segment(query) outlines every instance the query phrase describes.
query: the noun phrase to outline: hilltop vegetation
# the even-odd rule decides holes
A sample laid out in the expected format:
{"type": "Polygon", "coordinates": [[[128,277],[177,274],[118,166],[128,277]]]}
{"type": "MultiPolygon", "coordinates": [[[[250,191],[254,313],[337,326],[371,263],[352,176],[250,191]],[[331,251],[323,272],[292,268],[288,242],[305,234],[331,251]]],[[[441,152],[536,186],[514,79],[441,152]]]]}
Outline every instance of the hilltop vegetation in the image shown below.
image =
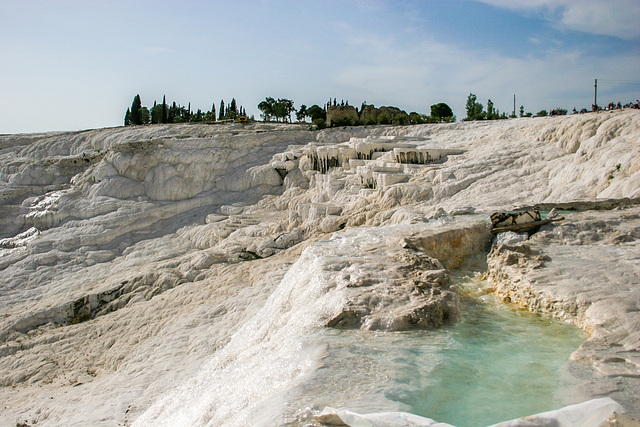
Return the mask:
{"type": "Polygon", "coordinates": [[[246,116],[246,111],[242,105],[238,105],[234,97],[226,106],[224,100],[221,100],[217,116],[215,103],[213,103],[211,109],[205,112],[199,109],[194,113],[191,108],[190,102],[187,108],[174,102],[168,105],[164,96],[161,105],[155,101],[152,109],[142,106],[140,95],[138,93],[134,98],[132,105],[125,113],[124,126],[133,125],[155,124],[166,123],[179,123],[213,121],[220,120],[232,120],[242,116],[246,116]]]}
{"type": "MultiPolygon", "coordinates": [[[[349,104],[350,101],[331,99],[321,106],[316,103],[309,107],[303,103],[297,110],[292,99],[267,97],[257,105],[263,122],[272,122],[293,123],[293,115],[298,123],[311,123],[317,130],[327,127],[373,125],[404,125],[455,122],[457,118],[448,104],[440,102],[430,106],[430,115],[413,111],[409,113],[395,106],[383,106],[379,107],[363,102],[359,108],[349,104]]],[[[217,111],[215,101],[209,111],[198,109],[193,113],[190,102],[186,108],[175,102],[167,103],[164,96],[161,104],[154,101],[153,107],[149,108],[143,106],[139,95],[135,95],[130,108],[125,112],[124,126],[167,123],[212,122],[240,119],[255,120],[253,116],[247,117],[246,109],[233,98],[228,104],[221,100],[217,111]]],[[[509,114],[496,109],[492,100],[488,99],[485,107],[478,99],[476,94],[469,93],[465,107],[466,116],[463,121],[499,120],[517,117],[514,102],[514,110],[509,114]]],[[[549,110],[541,110],[534,114],[525,111],[523,104],[519,108],[519,117],[542,117],[550,115],[566,115],[569,110],[559,107],[549,110]]],[[[608,110],[623,108],[619,102],[609,104],[608,110]]],[[[638,108],[638,104],[630,103],[624,107],[638,108]]],[[[593,105],[593,111],[601,110],[598,106],[593,105]]],[[[580,112],[583,113],[587,111],[584,107],[580,112]]],[[[574,107],[574,114],[579,112],[574,107]]]]}
{"type": "MultiPolygon", "coordinates": [[[[389,124],[398,125],[452,122],[456,119],[450,107],[444,102],[432,105],[430,115],[414,112],[409,113],[395,106],[385,106],[377,108],[373,105],[363,102],[359,109],[350,105],[348,101],[342,100],[339,104],[336,98],[331,99],[321,107],[317,104],[308,107],[303,103],[297,110],[292,99],[268,97],[257,106],[261,113],[262,120],[266,122],[277,121],[275,122],[292,123],[293,114],[298,122],[306,122],[308,118],[314,126],[319,129],[336,126],[382,125],[389,124]]],[[[209,111],[204,112],[200,109],[193,113],[190,103],[185,107],[175,102],[168,104],[165,97],[159,105],[155,100],[153,105],[150,109],[142,105],[139,93],[134,98],[131,106],[126,111],[124,121],[125,126],[166,123],[211,122],[236,119],[242,117],[247,117],[246,110],[236,102],[235,98],[227,105],[221,100],[217,116],[215,102],[209,111]]],[[[255,120],[252,116],[249,120],[255,120]]]]}

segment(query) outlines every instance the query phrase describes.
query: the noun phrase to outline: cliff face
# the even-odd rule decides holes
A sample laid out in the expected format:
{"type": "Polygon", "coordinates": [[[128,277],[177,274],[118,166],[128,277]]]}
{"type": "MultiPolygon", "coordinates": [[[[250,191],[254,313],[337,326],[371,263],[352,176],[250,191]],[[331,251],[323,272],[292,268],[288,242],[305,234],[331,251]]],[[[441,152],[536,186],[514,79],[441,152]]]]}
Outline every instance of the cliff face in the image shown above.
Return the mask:
{"type": "MultiPolygon", "coordinates": [[[[583,211],[595,205],[586,200],[640,198],[640,112],[621,112],[544,118],[397,127],[345,128],[312,132],[295,125],[163,125],[35,135],[0,135],[0,399],[5,403],[0,420],[32,417],[43,425],[70,422],[110,425],[134,421],[167,389],[198,371],[202,363],[227,345],[234,333],[260,311],[301,256],[317,265],[316,280],[325,284],[326,306],[313,317],[308,313],[309,324],[378,329],[399,329],[436,326],[457,318],[456,295],[450,291],[447,270],[471,253],[488,249],[490,234],[485,221],[491,212],[538,204],[551,206],[581,199],[583,211]],[[362,252],[338,244],[351,239],[359,244],[362,252]]],[[[512,271],[519,263],[496,262],[495,281],[514,283],[531,263],[522,261],[522,269],[512,271]]],[[[608,248],[630,257],[637,255],[635,231],[618,240],[607,240],[608,248]]],[[[592,300],[578,301],[576,311],[566,310],[567,318],[582,326],[592,300]]],[[[587,238],[568,229],[561,235],[543,234],[560,252],[564,239],[587,238]]],[[[617,340],[631,353],[639,351],[630,334],[617,340]]],[[[559,293],[550,314],[574,303],[559,293]]],[[[626,273],[620,281],[636,287],[637,277],[626,273]]],[[[637,358],[616,355],[631,370],[637,358]]],[[[547,291],[528,287],[533,302],[547,291]]],[[[621,220],[615,211],[605,223],[621,220]]]]}

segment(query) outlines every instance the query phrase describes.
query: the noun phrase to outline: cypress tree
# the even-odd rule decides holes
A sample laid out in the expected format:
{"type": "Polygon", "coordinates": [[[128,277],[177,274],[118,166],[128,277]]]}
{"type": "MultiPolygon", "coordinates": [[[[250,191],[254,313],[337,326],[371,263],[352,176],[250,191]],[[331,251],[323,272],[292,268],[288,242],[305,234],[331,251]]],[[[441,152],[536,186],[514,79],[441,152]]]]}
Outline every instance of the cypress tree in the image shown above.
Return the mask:
{"type": "Polygon", "coordinates": [[[131,125],[130,110],[130,108],[127,108],[127,109],[124,120],[124,125],[127,126],[131,125]]]}
{"type": "Polygon", "coordinates": [[[232,98],[232,100],[229,106],[229,112],[233,115],[237,115],[237,107],[235,98],[232,98]]]}
{"type": "Polygon", "coordinates": [[[136,125],[141,125],[142,123],[141,108],[141,100],[139,94],[137,94],[134,98],[131,109],[130,114],[130,118],[131,124],[136,125]]]}
{"type": "Polygon", "coordinates": [[[151,122],[152,124],[156,124],[158,123],[157,112],[157,103],[154,99],[154,104],[151,110],[151,122]]]}
{"type": "Polygon", "coordinates": [[[224,117],[225,109],[225,105],[223,100],[221,100],[219,112],[219,120],[222,120],[224,117]]]}
{"type": "Polygon", "coordinates": [[[168,119],[168,113],[166,103],[166,95],[163,95],[162,112],[161,123],[167,123],[168,119]]]}
{"type": "Polygon", "coordinates": [[[178,108],[178,107],[175,101],[174,101],[170,107],[168,108],[168,112],[167,123],[174,123],[174,118],[179,115],[178,108]]]}

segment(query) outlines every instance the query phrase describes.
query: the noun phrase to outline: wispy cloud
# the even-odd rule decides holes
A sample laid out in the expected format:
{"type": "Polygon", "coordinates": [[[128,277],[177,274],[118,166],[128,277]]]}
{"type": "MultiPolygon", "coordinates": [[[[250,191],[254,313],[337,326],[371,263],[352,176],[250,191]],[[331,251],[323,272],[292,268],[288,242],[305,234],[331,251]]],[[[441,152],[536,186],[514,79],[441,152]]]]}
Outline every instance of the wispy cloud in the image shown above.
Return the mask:
{"type": "MultiPolygon", "coordinates": [[[[593,79],[607,75],[610,79],[624,78],[625,70],[637,68],[640,60],[631,54],[622,54],[611,57],[609,65],[595,64],[592,57],[578,50],[568,50],[547,49],[544,55],[537,54],[525,57],[513,57],[488,50],[480,51],[427,40],[409,46],[368,34],[351,40],[361,53],[334,76],[335,83],[343,87],[345,92],[371,103],[380,102],[397,103],[400,107],[425,112],[430,104],[447,101],[461,119],[464,115],[464,103],[468,94],[474,92],[484,104],[490,97],[498,109],[510,112],[513,107],[513,94],[517,94],[518,106],[524,104],[526,110],[536,113],[539,109],[585,107],[591,106],[593,79]]],[[[624,96],[613,92],[606,95],[621,101],[627,100],[624,96]]]]}
{"type": "Polygon", "coordinates": [[[628,40],[640,39],[640,2],[636,0],[617,0],[613,2],[609,0],[476,0],[498,7],[514,10],[526,10],[549,11],[554,12],[549,19],[557,20],[558,24],[572,30],[601,35],[606,35],[628,40]]]}
{"type": "Polygon", "coordinates": [[[8,24],[0,28],[4,67],[0,67],[0,132],[97,127],[121,124],[124,110],[137,92],[147,104],[160,95],[207,110],[213,102],[234,97],[252,114],[257,113],[256,105],[266,96],[285,97],[311,105],[333,95],[355,104],[364,101],[381,105],[395,105],[409,111],[428,112],[430,104],[446,102],[462,117],[466,98],[471,91],[485,104],[489,97],[502,111],[512,111],[514,92],[527,110],[591,105],[594,78],[602,79],[602,97],[621,101],[637,99],[637,86],[621,86],[613,80],[637,81],[640,64],[637,43],[640,33],[640,0],[478,0],[474,3],[446,1],[404,0],[330,0],[324,3],[297,3],[290,0],[251,0],[251,6],[239,9],[224,2],[190,1],[190,7],[178,9],[163,0],[151,8],[134,1],[124,17],[118,2],[56,2],[55,7],[44,0],[32,0],[28,6],[0,5],[8,24]],[[25,116],[22,112],[44,104],[59,105],[51,115],[25,116]],[[53,23],[49,18],[53,12],[62,19],[53,23]],[[596,34],[613,34],[617,39],[596,34]]]}

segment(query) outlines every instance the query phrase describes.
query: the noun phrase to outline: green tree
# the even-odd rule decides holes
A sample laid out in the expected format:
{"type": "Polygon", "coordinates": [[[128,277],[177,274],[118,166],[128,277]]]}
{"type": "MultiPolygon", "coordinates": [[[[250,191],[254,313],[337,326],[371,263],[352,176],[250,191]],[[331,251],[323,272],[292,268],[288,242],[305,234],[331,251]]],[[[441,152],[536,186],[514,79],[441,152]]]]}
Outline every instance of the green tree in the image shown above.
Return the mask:
{"type": "Polygon", "coordinates": [[[317,118],[312,121],[312,124],[316,126],[317,129],[322,129],[326,128],[326,123],[325,119],[321,118],[317,118]]]}
{"type": "Polygon", "coordinates": [[[156,124],[160,122],[157,120],[157,116],[158,115],[154,116],[154,111],[157,110],[157,103],[154,99],[154,104],[152,108],[150,110],[151,124],[156,124]]]}
{"type": "Polygon", "coordinates": [[[493,102],[489,99],[487,103],[487,105],[486,118],[490,120],[494,119],[494,114],[495,114],[493,106],[493,102]]]}
{"type": "Polygon", "coordinates": [[[415,112],[411,112],[409,115],[410,123],[413,124],[421,124],[428,123],[428,118],[423,114],[422,114],[415,112]]]}
{"type": "Polygon", "coordinates": [[[161,110],[161,114],[162,120],[161,118],[161,123],[167,123],[168,121],[168,109],[166,103],[166,95],[163,95],[163,100],[161,110]]]}
{"type": "Polygon", "coordinates": [[[261,116],[265,122],[271,121],[271,117],[276,117],[275,107],[276,103],[275,98],[267,97],[266,99],[258,104],[258,109],[262,112],[261,116]]]}
{"type": "Polygon", "coordinates": [[[395,124],[402,125],[406,125],[409,121],[409,116],[405,113],[403,112],[396,115],[395,115],[393,120],[395,124]]]}
{"type": "Polygon", "coordinates": [[[296,117],[298,121],[304,121],[307,116],[307,108],[305,104],[301,105],[299,109],[296,113],[296,117]]]}
{"type": "Polygon", "coordinates": [[[525,106],[521,105],[519,111],[519,116],[522,117],[524,116],[524,107],[525,106]]]}
{"type": "Polygon", "coordinates": [[[157,104],[155,103],[150,112],[152,125],[153,124],[163,123],[163,108],[161,104],[157,104]]]}
{"type": "Polygon", "coordinates": [[[205,113],[203,113],[201,109],[198,109],[195,114],[191,114],[189,118],[189,121],[192,122],[200,122],[204,120],[205,120],[205,113]]]}
{"type": "Polygon", "coordinates": [[[124,120],[124,125],[127,126],[131,125],[131,117],[130,108],[127,108],[127,109],[124,120]]]}
{"type": "Polygon", "coordinates": [[[273,118],[277,119],[282,119],[283,122],[287,121],[291,121],[291,115],[295,110],[293,101],[288,99],[280,99],[276,100],[272,97],[268,97],[258,105],[258,109],[263,112],[261,115],[265,121],[269,121],[273,118]]]}
{"type": "Polygon", "coordinates": [[[132,125],[142,125],[141,108],[142,108],[141,101],[139,94],[137,94],[134,98],[131,108],[130,113],[130,121],[132,125]]]}
{"type": "Polygon", "coordinates": [[[143,106],[140,109],[140,116],[141,124],[149,124],[150,122],[150,112],[148,108],[143,106]]]}
{"type": "Polygon", "coordinates": [[[439,122],[445,121],[449,118],[452,118],[454,115],[452,109],[445,103],[433,104],[430,108],[431,112],[431,117],[435,119],[439,122]]]}
{"type": "Polygon", "coordinates": [[[174,123],[175,119],[177,115],[178,109],[176,104],[174,100],[171,106],[168,107],[167,116],[167,123],[174,123]]]}
{"type": "Polygon", "coordinates": [[[306,110],[308,116],[311,118],[312,122],[318,119],[321,119],[326,120],[326,111],[322,108],[317,105],[314,104],[306,110]]]}
{"type": "Polygon", "coordinates": [[[219,111],[219,120],[223,120],[225,118],[224,113],[225,115],[225,105],[223,100],[221,100],[219,111]]]}
{"type": "Polygon", "coordinates": [[[470,93],[467,100],[466,109],[467,117],[464,119],[468,121],[473,120],[480,120],[484,118],[483,106],[481,103],[477,102],[477,98],[475,94],[470,93]]]}
{"type": "Polygon", "coordinates": [[[277,117],[281,117],[283,122],[291,122],[291,115],[295,110],[293,101],[288,99],[278,99],[276,106],[277,117]]]}
{"type": "Polygon", "coordinates": [[[236,117],[238,115],[237,104],[235,98],[232,98],[232,100],[230,104],[229,104],[227,117],[232,119],[236,117]]]}

